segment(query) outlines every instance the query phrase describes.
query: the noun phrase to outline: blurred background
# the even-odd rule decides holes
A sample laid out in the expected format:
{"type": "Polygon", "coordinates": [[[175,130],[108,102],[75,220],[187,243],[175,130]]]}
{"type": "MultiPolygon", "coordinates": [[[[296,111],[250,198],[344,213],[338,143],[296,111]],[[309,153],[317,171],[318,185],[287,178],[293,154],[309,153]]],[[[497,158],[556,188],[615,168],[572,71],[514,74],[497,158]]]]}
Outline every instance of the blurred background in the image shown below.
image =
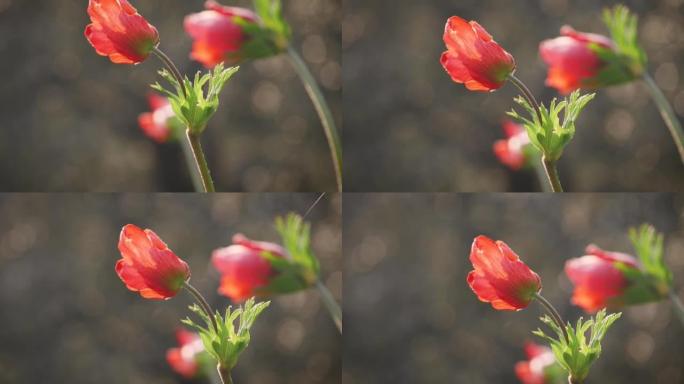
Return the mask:
{"type": "MultiPolygon", "coordinates": [[[[345,104],[344,116],[345,188],[351,191],[539,191],[534,172],[512,172],[498,162],[492,151],[493,141],[504,137],[500,122],[514,105],[512,100],[519,92],[510,84],[491,94],[471,92],[452,81],[438,61],[445,48],[442,37],[447,18],[454,15],[479,22],[516,59],[518,75],[541,101],[548,103],[558,93],[544,86],[546,67],[538,56],[538,45],[542,40],[558,36],[560,27],[567,23],[579,30],[607,34],[601,20],[601,9],[619,2],[600,0],[463,0],[457,1],[433,0],[396,2],[391,0],[347,0],[344,7],[342,38],[344,61],[343,77],[345,104]]],[[[559,163],[559,173],[567,191],[675,191],[684,188],[681,163],[671,136],[650,99],[644,84],[636,83],[602,90],[582,114],[578,122],[576,135],[559,163]]],[[[684,89],[681,85],[684,64],[684,0],[623,0],[640,18],[639,38],[649,57],[649,70],[679,114],[680,120],[684,120],[684,89]]]]}
{"type": "MultiPolygon", "coordinates": [[[[504,241],[542,278],[544,296],[554,304],[565,318],[575,320],[585,313],[570,304],[572,288],[563,271],[565,260],[583,255],[585,246],[593,242],[605,249],[634,254],[626,233],[629,227],[649,222],[665,234],[666,262],[675,276],[674,286],[680,297],[684,297],[684,198],[678,195],[600,194],[556,197],[524,194],[501,195],[352,194],[344,197],[344,304],[345,323],[343,384],[388,383],[517,383],[513,364],[526,359],[523,349],[524,341],[541,341],[530,332],[542,325],[537,319],[544,311],[535,303],[520,312],[495,311],[490,305],[479,301],[466,282],[466,275],[472,268],[468,258],[473,237],[481,234],[504,241]]],[[[626,308],[623,315],[609,331],[603,343],[603,353],[591,370],[587,383],[638,383],[671,384],[684,382],[684,328],[671,310],[671,302],[667,301],[626,308]]]]}
{"type": "MultiPolygon", "coordinates": [[[[175,330],[189,313],[190,296],[182,294],[163,302],[142,299],[138,294],[127,290],[114,271],[114,264],[120,257],[117,247],[119,231],[124,224],[132,223],[153,229],[192,269],[192,281],[214,307],[226,307],[231,301],[216,293],[220,277],[208,261],[212,250],[230,244],[232,235],[240,232],[253,239],[280,242],[272,223],[275,217],[292,211],[303,214],[318,196],[314,194],[225,194],[208,197],[197,195],[88,195],[67,194],[63,195],[1,195],[0,201],[0,282],[0,384],[41,383],[128,383],[132,384],[205,383],[183,381],[172,372],[165,359],[166,349],[176,346],[175,330]]],[[[308,291],[273,298],[271,306],[258,318],[251,332],[251,342],[232,373],[236,384],[339,383],[341,364],[341,339],[316,291],[308,291]]],[[[312,223],[312,248],[321,262],[321,278],[340,302],[342,282],[340,199],[333,195],[324,198],[306,218],[312,223]]]]}
{"type": "MultiPolygon", "coordinates": [[[[87,0],[0,0],[0,71],[5,74],[0,89],[0,191],[191,191],[192,187],[179,145],[172,143],[160,145],[147,138],[138,127],[137,116],[149,109],[145,94],[151,91],[148,85],[160,79],[156,73],[162,64],[153,57],[138,66],[116,65],[96,54],[82,33],[88,23],[87,0]]],[[[336,191],[333,167],[323,131],[311,102],[285,55],[269,59],[246,62],[223,90],[220,108],[203,135],[204,148],[219,191],[336,191]]],[[[340,0],[283,0],[285,16],[293,28],[293,45],[310,67],[339,122],[341,110],[340,0]]],[[[193,74],[202,67],[189,59],[191,43],[182,26],[184,15],[203,10],[204,0],[182,1],[131,1],[134,6],[160,31],[162,49],[172,58],[184,73],[193,74]]],[[[253,7],[250,0],[223,0],[226,5],[253,7]]]]}

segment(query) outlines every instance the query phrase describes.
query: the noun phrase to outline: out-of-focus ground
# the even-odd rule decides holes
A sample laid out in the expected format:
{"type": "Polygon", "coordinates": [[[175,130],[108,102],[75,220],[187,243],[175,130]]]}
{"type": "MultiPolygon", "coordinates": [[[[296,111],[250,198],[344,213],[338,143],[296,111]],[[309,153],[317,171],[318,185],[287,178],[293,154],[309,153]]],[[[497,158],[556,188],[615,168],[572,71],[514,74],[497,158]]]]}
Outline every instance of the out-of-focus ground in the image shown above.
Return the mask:
{"type": "MultiPolygon", "coordinates": [[[[517,383],[513,365],[524,358],[523,344],[527,340],[541,342],[531,331],[543,325],[536,319],[544,312],[535,302],[520,312],[496,311],[488,304],[480,302],[467,285],[465,276],[473,268],[468,260],[472,238],[481,234],[505,241],[542,279],[544,296],[557,306],[564,318],[574,320],[586,314],[570,303],[572,288],[563,271],[565,259],[583,255],[584,247],[592,242],[606,249],[634,254],[626,233],[628,228],[649,221],[665,234],[665,258],[675,277],[674,285],[680,297],[684,297],[684,199],[677,195],[575,194],[571,196],[495,195],[355,194],[345,196],[343,216],[345,326],[343,384],[396,383],[517,383]]],[[[673,384],[684,382],[684,329],[667,301],[626,308],[623,315],[609,331],[603,343],[603,354],[591,370],[587,383],[636,383],[673,384]]]]}
{"type": "MultiPolygon", "coordinates": [[[[150,90],[148,85],[159,80],[156,72],[162,65],[154,56],[138,66],[116,65],[97,54],[82,35],[88,20],[86,0],[0,0],[0,73],[4,74],[0,87],[0,191],[188,191],[192,188],[180,148],[174,143],[159,145],[144,136],[137,124],[137,115],[148,110],[146,95],[150,90]]],[[[203,135],[205,150],[219,191],[311,191],[336,190],[334,174],[326,140],[315,110],[285,55],[269,59],[245,62],[223,91],[220,108],[203,135]]],[[[320,84],[339,122],[341,111],[340,0],[288,0],[283,2],[285,14],[294,31],[293,45],[302,55],[320,84]]],[[[182,72],[192,75],[202,67],[189,59],[191,43],[182,26],[184,15],[203,10],[203,0],[183,1],[131,1],[160,32],[162,49],[176,62],[182,72]]],[[[247,0],[223,1],[225,5],[251,6],[252,2],[247,0]]]]}
{"type": "MultiPolygon", "coordinates": [[[[538,56],[538,45],[542,40],[558,36],[560,27],[567,23],[579,30],[608,34],[601,20],[601,9],[619,2],[587,0],[471,0],[377,1],[351,0],[345,2],[343,20],[345,185],[348,191],[534,191],[539,189],[533,172],[512,172],[500,164],[492,153],[493,142],[504,136],[500,124],[514,104],[517,89],[509,84],[492,94],[469,92],[462,85],[453,83],[439,63],[440,54],[445,50],[442,36],[446,19],[453,15],[480,22],[517,61],[517,76],[526,82],[538,99],[546,103],[558,95],[554,89],[545,87],[546,67],[538,56]]],[[[671,137],[642,83],[636,83],[600,90],[578,120],[576,136],[559,163],[561,179],[568,191],[675,191],[684,188],[683,168],[671,137]]],[[[649,70],[674,106],[681,122],[684,114],[684,0],[624,0],[625,4],[640,16],[639,38],[649,57],[649,70]]]]}
{"type": "MultiPolygon", "coordinates": [[[[0,305],[0,381],[5,384],[48,383],[103,383],[156,384],[185,382],[172,372],[165,359],[165,351],[176,344],[174,332],[181,319],[189,315],[190,297],[182,292],[170,300],[161,302],[142,299],[139,295],[126,289],[114,271],[114,264],[120,257],[117,247],[119,231],[124,224],[132,223],[153,229],[191,268],[193,283],[215,308],[228,306],[231,301],[217,294],[219,275],[209,263],[212,249],[230,244],[232,235],[239,232],[255,239],[278,242],[279,238],[273,226],[273,218],[291,211],[303,214],[318,196],[313,194],[288,195],[270,194],[252,196],[237,194],[209,196],[191,195],[104,195],[100,196],[68,194],[64,195],[5,195],[0,197],[0,305]]],[[[313,383],[339,383],[341,364],[341,339],[316,291],[312,289],[300,293],[272,298],[272,304],[257,320],[251,332],[251,342],[233,372],[234,383],[253,384],[313,383]]],[[[313,250],[321,262],[321,279],[341,302],[342,278],[340,200],[338,196],[328,196],[312,210],[307,219],[311,221],[313,250]]]]}

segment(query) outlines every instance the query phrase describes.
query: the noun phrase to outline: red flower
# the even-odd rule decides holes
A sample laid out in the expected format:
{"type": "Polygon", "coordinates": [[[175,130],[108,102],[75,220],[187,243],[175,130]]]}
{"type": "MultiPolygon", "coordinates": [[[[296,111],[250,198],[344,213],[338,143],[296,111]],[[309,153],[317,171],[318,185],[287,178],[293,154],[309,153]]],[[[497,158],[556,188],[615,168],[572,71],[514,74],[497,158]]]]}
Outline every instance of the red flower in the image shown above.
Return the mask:
{"type": "Polygon", "coordinates": [[[498,140],[494,143],[493,150],[495,154],[503,164],[514,170],[519,170],[526,164],[525,147],[531,143],[524,127],[520,125],[507,120],[503,124],[503,129],[508,139],[498,140]]]}
{"type": "Polygon", "coordinates": [[[604,251],[594,245],[589,245],[586,249],[587,255],[581,257],[568,260],[565,265],[565,271],[568,277],[575,287],[572,299],[572,303],[581,307],[586,311],[592,313],[609,305],[618,307],[621,303],[621,298],[628,285],[628,281],[623,272],[615,266],[619,263],[629,268],[639,269],[639,262],[633,257],[623,253],[604,251]]]}
{"type": "Polygon", "coordinates": [[[190,332],[180,327],[176,332],[176,336],[179,347],[168,349],[166,355],[167,361],[173,370],[182,376],[188,379],[192,379],[198,375],[200,368],[197,356],[205,351],[202,341],[197,333],[190,332]]]}
{"type": "Polygon", "coordinates": [[[525,265],[513,251],[502,241],[495,241],[485,236],[479,236],[474,239],[471,249],[470,260],[475,269],[468,274],[467,281],[470,287],[482,302],[490,302],[495,309],[504,310],[519,310],[526,307],[541,289],[541,281],[538,275],[525,265]]]}
{"type": "Polygon", "coordinates": [[[148,94],[148,101],[152,111],[140,114],[138,120],[140,127],[146,135],[155,141],[161,143],[166,142],[171,136],[172,132],[169,121],[175,117],[173,110],[167,98],[153,93],[148,94]]]}
{"type": "Polygon", "coordinates": [[[614,50],[614,44],[612,40],[602,35],[578,32],[569,26],[565,26],[560,29],[561,36],[556,38],[543,41],[539,46],[540,55],[549,67],[546,85],[555,88],[563,94],[567,94],[579,88],[590,89],[596,88],[602,85],[597,77],[606,64],[592,48],[599,47],[614,50]]]}
{"type": "Polygon", "coordinates": [[[85,36],[98,54],[109,57],[112,62],[123,64],[137,64],[145,60],[149,54],[159,44],[159,34],[155,27],[148,23],[127,0],[89,0],[88,13],[92,22],[85,28],[85,36]]]}
{"type": "Polygon", "coordinates": [[[547,383],[547,378],[546,369],[556,363],[555,357],[551,349],[547,347],[528,342],[525,345],[525,351],[529,360],[516,363],[515,368],[516,375],[523,384],[543,384],[547,383]]]}
{"type": "Polygon", "coordinates": [[[243,8],[223,6],[212,0],[208,0],[205,4],[205,11],[188,15],[184,21],[185,30],[193,40],[193,46],[190,58],[200,62],[207,68],[212,68],[221,62],[236,63],[242,59],[240,52],[248,37],[243,30],[242,26],[235,21],[251,23],[257,23],[257,17],[252,11],[243,8]]]}
{"type": "Polygon", "coordinates": [[[130,291],[138,291],[142,297],[150,299],[168,299],[176,295],[183,285],[190,277],[190,270],[187,264],[172,252],[162,240],[152,231],[148,229],[143,230],[135,225],[129,224],[122,228],[118,245],[122,259],[117,261],[115,271],[130,291]]]}
{"type": "Polygon", "coordinates": [[[453,15],[446,23],[443,39],[448,50],[442,54],[440,62],[444,68],[455,82],[464,84],[467,89],[475,91],[492,91],[501,87],[507,78],[515,70],[515,62],[512,56],[496,43],[483,27],[474,21],[467,22],[459,17],[453,15]]]}
{"type": "Polygon", "coordinates": [[[264,242],[252,241],[240,234],[233,236],[233,245],[215,250],[212,255],[212,261],[215,267],[222,275],[219,293],[230,298],[234,301],[242,301],[256,295],[256,290],[268,285],[275,272],[267,259],[263,256],[264,252],[268,252],[277,257],[288,257],[286,252],[280,245],[264,242]]]}

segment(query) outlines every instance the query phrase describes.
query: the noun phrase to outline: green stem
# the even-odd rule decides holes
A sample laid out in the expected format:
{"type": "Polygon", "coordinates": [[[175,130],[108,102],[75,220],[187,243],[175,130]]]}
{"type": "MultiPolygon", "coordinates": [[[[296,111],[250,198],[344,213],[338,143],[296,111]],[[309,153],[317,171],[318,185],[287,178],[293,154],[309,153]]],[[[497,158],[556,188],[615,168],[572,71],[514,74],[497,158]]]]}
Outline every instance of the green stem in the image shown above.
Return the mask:
{"type": "Polygon", "coordinates": [[[538,162],[535,158],[533,161],[534,170],[538,180],[539,185],[543,192],[547,193],[552,191],[550,184],[548,183],[548,179],[544,165],[543,165],[540,157],[538,162]]]}
{"type": "Polygon", "coordinates": [[[544,156],[542,156],[542,163],[545,171],[552,190],[554,192],[563,192],[563,188],[560,181],[556,165],[556,161],[549,160],[544,156]]]}
{"type": "Polygon", "coordinates": [[[198,304],[199,304],[210,319],[214,328],[214,329],[218,331],[218,326],[215,318],[215,314],[211,307],[201,293],[194,287],[190,283],[186,281],[183,286],[193,297],[198,304]]]}
{"type": "Polygon", "coordinates": [[[192,148],[189,141],[181,138],[179,143],[182,149],[184,156],[191,178],[193,186],[195,191],[200,192],[204,190],[204,187],[201,174],[200,175],[199,169],[196,165],[196,162],[192,148]]]}
{"type": "Polygon", "coordinates": [[[155,55],[155,56],[159,58],[169,71],[176,80],[181,88],[183,95],[187,98],[187,94],[185,88],[184,82],[179,70],[170,58],[162,51],[158,47],[154,47],[152,51],[155,55]]]}
{"type": "Polygon", "coordinates": [[[571,376],[568,376],[568,383],[571,384],[582,384],[583,382],[582,380],[575,378],[571,376]]]}
{"type": "Polygon", "coordinates": [[[202,149],[199,135],[192,134],[189,129],[186,132],[186,137],[191,149],[194,160],[195,163],[200,175],[203,189],[203,192],[215,192],[215,188],[203,150],[202,149]]]}
{"type": "Polygon", "coordinates": [[[532,93],[526,85],[519,79],[513,74],[509,74],[508,80],[512,82],[522,93],[529,103],[534,107],[537,117],[539,121],[539,124],[543,124],[540,106],[532,93]]]}
{"type": "Polygon", "coordinates": [[[322,124],[328,143],[331,154],[337,182],[338,191],[342,192],[342,152],[339,138],[332,114],[320,89],[313,76],[303,60],[292,47],[288,47],[288,54],[291,62],[295,70],[298,74],[317,112],[322,124]]]}
{"type": "Polygon", "coordinates": [[[565,323],[559,313],[552,304],[539,293],[535,293],[534,297],[538,300],[538,301],[547,311],[551,316],[554,321],[562,331],[567,341],[568,337],[566,329],[565,323]]]}
{"type": "Polygon", "coordinates": [[[643,78],[660,113],[662,118],[669,129],[678,151],[682,162],[684,163],[684,131],[676,115],[664,94],[663,93],[649,74],[645,73],[643,78]]]}
{"type": "Polygon", "coordinates": [[[225,368],[220,364],[218,364],[217,367],[217,371],[221,380],[222,384],[233,384],[232,378],[230,374],[230,370],[225,368]]]}
{"type": "Polygon", "coordinates": [[[328,311],[339,331],[342,335],[342,312],[340,307],[334,298],[332,294],[324,284],[317,280],[316,285],[321,295],[321,298],[325,305],[328,311]]]}
{"type": "Polygon", "coordinates": [[[673,305],[674,310],[678,316],[678,317],[684,326],[684,305],[682,302],[673,290],[672,289],[669,293],[669,297],[673,305]]]}

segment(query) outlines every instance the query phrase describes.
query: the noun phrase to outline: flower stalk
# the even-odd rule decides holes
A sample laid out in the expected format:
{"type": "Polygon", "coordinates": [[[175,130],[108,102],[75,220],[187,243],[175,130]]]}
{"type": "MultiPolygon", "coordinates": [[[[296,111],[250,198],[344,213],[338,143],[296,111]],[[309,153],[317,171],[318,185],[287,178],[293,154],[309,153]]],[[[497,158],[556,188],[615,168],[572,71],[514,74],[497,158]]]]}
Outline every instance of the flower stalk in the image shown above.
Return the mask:
{"type": "Polygon", "coordinates": [[[667,99],[652,77],[648,73],[644,73],[643,79],[647,86],[650,94],[671,134],[676,146],[682,162],[684,163],[684,131],[676,115],[667,99]]]}
{"type": "Polygon", "coordinates": [[[550,315],[556,324],[563,332],[564,337],[568,340],[568,334],[567,336],[566,326],[562,318],[559,313],[552,304],[539,293],[535,293],[534,296],[544,308],[550,315]]]}
{"type": "Polygon", "coordinates": [[[321,298],[327,309],[330,315],[338,329],[338,330],[342,335],[342,312],[340,307],[334,298],[332,294],[324,284],[319,280],[316,281],[316,286],[319,291],[321,295],[321,298]]]}
{"type": "Polygon", "coordinates": [[[303,60],[299,55],[292,47],[288,47],[288,56],[292,65],[299,76],[316,110],[321,121],[331,154],[336,177],[338,191],[342,192],[342,153],[339,136],[336,127],[331,111],[316,81],[303,60]]]}
{"type": "Polygon", "coordinates": [[[542,156],[542,163],[547,177],[550,185],[553,192],[563,192],[563,188],[559,178],[557,169],[556,162],[549,159],[545,156],[542,156]]]}
{"type": "Polygon", "coordinates": [[[213,326],[215,330],[218,330],[218,326],[215,318],[214,313],[211,307],[201,293],[194,287],[190,283],[186,281],[183,286],[191,295],[210,319],[213,326]]]}
{"type": "MultiPolygon", "coordinates": [[[[179,84],[183,84],[183,78],[180,72],[176,66],[170,58],[162,51],[158,47],[154,47],[152,52],[164,65],[170,72],[179,84]]],[[[187,97],[186,89],[182,86],[181,88],[183,95],[187,97]]]]}
{"type": "Polygon", "coordinates": [[[215,192],[215,188],[205,156],[201,145],[200,136],[191,132],[189,128],[186,131],[186,138],[191,150],[192,155],[201,180],[202,187],[204,193],[215,192]]]}
{"type": "Polygon", "coordinates": [[[541,125],[542,122],[542,118],[540,106],[536,99],[532,93],[526,85],[518,78],[512,73],[508,76],[508,80],[516,86],[534,109],[541,125]]]}

